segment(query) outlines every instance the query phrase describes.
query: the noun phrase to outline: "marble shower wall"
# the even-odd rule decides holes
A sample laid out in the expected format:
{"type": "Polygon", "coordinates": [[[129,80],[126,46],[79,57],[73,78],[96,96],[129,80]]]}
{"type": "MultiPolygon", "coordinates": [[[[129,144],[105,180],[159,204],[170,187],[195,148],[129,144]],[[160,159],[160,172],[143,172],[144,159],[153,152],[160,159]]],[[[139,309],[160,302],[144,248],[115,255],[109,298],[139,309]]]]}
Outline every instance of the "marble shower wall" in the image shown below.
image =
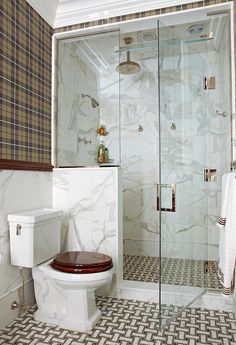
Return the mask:
{"type": "MultiPolygon", "coordinates": [[[[161,62],[161,138],[162,184],[176,184],[176,212],[162,212],[162,256],[198,259],[207,259],[209,254],[209,259],[217,261],[219,234],[215,224],[220,213],[221,183],[221,175],[230,169],[230,116],[225,118],[216,114],[216,110],[225,111],[230,115],[229,81],[227,39],[223,36],[221,46],[215,51],[212,46],[211,54],[201,53],[193,54],[192,47],[186,47],[183,58],[178,55],[172,57],[164,56],[161,62]],[[203,78],[206,74],[216,76],[216,89],[207,91],[203,89],[203,78]],[[217,169],[217,178],[215,182],[203,182],[203,172],[206,167],[217,169]],[[172,124],[176,126],[174,130],[172,124]]],[[[121,157],[123,180],[124,226],[124,253],[140,255],[158,255],[159,241],[159,232],[158,213],[156,209],[156,203],[158,176],[158,149],[158,129],[159,125],[157,113],[157,67],[156,58],[141,61],[142,69],[139,74],[128,76],[121,76],[120,87],[121,157]]],[[[170,191],[163,190],[162,202],[164,207],[171,207],[170,191]]],[[[116,74],[110,76],[109,81],[116,83],[116,74]]]]}
{"type": "Polygon", "coordinates": [[[53,208],[64,210],[64,215],[62,227],[62,250],[80,250],[97,252],[101,252],[111,256],[116,268],[118,260],[122,266],[122,258],[118,259],[118,242],[122,237],[122,224],[119,218],[122,214],[122,211],[119,198],[120,181],[118,168],[93,168],[53,169],[53,208]]]}
{"type": "MultiPolygon", "coordinates": [[[[10,264],[10,253],[9,230],[7,219],[8,214],[10,214],[31,209],[46,207],[52,207],[52,174],[48,172],[15,171],[10,170],[1,170],[0,173],[0,239],[0,275],[3,279],[0,280],[0,298],[18,287],[22,285],[22,280],[19,275],[19,270],[10,264]]],[[[30,270],[24,268],[25,280],[29,279],[31,276],[30,270]]]]}
{"type": "Polygon", "coordinates": [[[163,97],[166,101],[167,109],[162,109],[163,120],[161,122],[165,129],[161,139],[162,147],[162,183],[176,183],[176,213],[162,212],[162,255],[170,257],[180,257],[196,259],[203,259],[218,260],[219,230],[214,226],[220,214],[221,184],[221,175],[230,170],[230,115],[225,118],[216,114],[216,110],[230,114],[229,95],[229,74],[227,70],[227,58],[225,64],[221,64],[222,55],[226,47],[222,47],[220,51],[196,55],[187,55],[183,57],[182,83],[177,86],[173,84],[165,87],[165,91],[169,98],[163,97]],[[216,76],[216,90],[203,90],[202,85],[204,75],[216,76]],[[203,182],[203,173],[206,166],[217,170],[216,182],[203,182]],[[175,131],[169,130],[171,121],[177,126],[175,131]],[[177,95],[174,102],[172,97],[176,91],[177,95]],[[177,100],[178,95],[182,95],[182,99],[177,100]],[[168,108],[175,105],[174,111],[168,108]]]}
{"type": "Polygon", "coordinates": [[[58,107],[59,111],[58,138],[59,147],[58,162],[58,166],[92,166],[97,165],[96,161],[98,140],[96,132],[99,122],[99,107],[93,108],[89,97],[82,97],[82,94],[89,95],[99,102],[99,81],[97,73],[85,58],[81,57],[78,44],[61,42],[60,45],[60,56],[58,86],[58,107]],[[86,139],[89,143],[79,141],[79,138],[86,139]]]}
{"type": "Polygon", "coordinates": [[[138,61],[141,65],[142,70],[139,74],[131,76],[124,76],[121,81],[121,155],[122,168],[124,181],[123,198],[124,196],[124,249],[125,253],[150,255],[158,256],[158,245],[156,246],[158,240],[159,234],[158,214],[156,210],[156,191],[158,176],[158,122],[157,113],[158,109],[157,68],[157,60],[155,58],[142,62],[138,61]]]}
{"type": "MultiPolygon", "coordinates": [[[[181,57],[175,53],[174,57],[164,56],[161,67],[161,119],[160,123],[161,129],[161,184],[176,184],[176,212],[167,212],[163,211],[161,219],[162,223],[161,231],[162,243],[162,256],[198,259],[207,259],[206,245],[207,239],[207,232],[206,215],[207,209],[206,186],[203,180],[203,171],[207,161],[206,149],[207,118],[206,103],[206,92],[203,88],[203,78],[206,72],[204,68],[204,60],[201,56],[190,53],[186,47],[181,57]]],[[[170,197],[171,189],[162,188],[162,207],[170,207],[171,202],[170,197]]]]}
{"type": "Polygon", "coordinates": [[[182,47],[183,55],[181,59],[177,56],[173,59],[165,57],[163,61],[161,87],[161,121],[162,183],[176,183],[176,213],[162,212],[162,255],[170,257],[182,257],[186,258],[218,260],[219,230],[214,226],[220,214],[221,196],[221,178],[223,174],[230,171],[231,153],[231,127],[230,68],[228,19],[224,18],[220,21],[221,29],[212,41],[205,43],[201,43],[202,48],[196,44],[190,43],[182,47]],[[216,81],[215,90],[203,90],[202,83],[205,76],[214,76],[216,81]],[[217,171],[216,180],[211,182],[203,182],[203,172],[206,167],[217,171]],[[221,113],[226,112],[226,117],[217,115],[217,111],[221,113]],[[171,130],[172,121],[176,126],[176,130],[171,130]],[[168,71],[168,65],[172,67],[172,71],[168,71]]]}
{"type": "MultiPolygon", "coordinates": [[[[160,124],[161,130],[160,146],[161,154],[161,184],[176,184],[176,212],[162,212],[162,256],[201,259],[206,258],[207,228],[206,219],[207,201],[204,182],[202,178],[203,170],[206,165],[207,157],[203,152],[207,141],[206,134],[207,128],[206,93],[202,86],[204,71],[204,61],[202,57],[196,58],[187,54],[180,60],[179,55],[169,56],[168,54],[162,56],[160,67],[161,123],[158,122],[157,95],[158,89],[156,59],[148,59],[142,69],[142,73],[124,82],[123,90],[125,100],[129,99],[129,102],[123,102],[124,112],[121,107],[121,131],[122,164],[124,175],[124,221],[125,253],[155,256],[159,254],[159,236],[160,228],[157,209],[157,189],[159,169],[159,149],[158,145],[159,139],[158,129],[160,124]]],[[[162,189],[162,207],[172,208],[171,189],[162,189]]]]}
{"type": "MultiPolygon", "coordinates": [[[[223,174],[230,171],[231,165],[231,125],[232,104],[231,99],[231,90],[230,61],[229,40],[227,26],[229,21],[226,21],[222,36],[220,41],[212,42],[211,43],[219,46],[218,54],[216,53],[211,53],[209,61],[209,75],[216,75],[216,89],[208,92],[208,105],[210,136],[209,134],[208,147],[210,153],[208,159],[208,166],[217,169],[217,177],[215,182],[209,183],[208,188],[208,211],[209,215],[208,220],[208,224],[209,258],[218,259],[219,230],[216,229],[215,224],[220,213],[221,197],[221,178],[223,174]],[[217,109],[221,113],[226,112],[226,117],[223,117],[216,114],[217,109]]],[[[213,50],[218,46],[212,46],[213,50]]]]}
{"type": "MultiPolygon", "coordinates": [[[[109,69],[103,73],[100,74],[100,119],[99,125],[105,126],[106,130],[109,132],[109,136],[102,137],[106,147],[109,151],[109,157],[112,161],[111,164],[120,165],[120,118],[119,105],[120,107],[119,98],[119,75],[116,70],[116,66],[114,62],[109,64],[109,69]]],[[[114,47],[117,42],[114,38],[114,47]]]]}
{"type": "MultiPolygon", "coordinates": [[[[124,251],[135,254],[144,254],[146,245],[146,254],[152,245],[152,251],[157,255],[155,243],[158,239],[158,215],[156,211],[156,188],[158,169],[157,155],[158,147],[157,96],[157,62],[154,57],[152,60],[141,62],[142,72],[136,75],[120,75],[120,130],[121,140],[120,144],[121,152],[121,159],[123,186],[123,208],[124,216],[123,220],[124,234],[124,251]]],[[[101,122],[109,123],[110,127],[116,130],[117,120],[112,111],[114,102],[118,87],[117,72],[114,67],[114,70],[106,81],[105,77],[101,81],[101,85],[109,85],[110,97],[108,98],[102,91],[101,96],[101,122]],[[110,103],[109,109],[105,106],[110,103]]],[[[112,135],[112,140],[111,147],[119,147],[119,136],[112,135]]],[[[125,59],[124,55],[121,60],[125,59]]]]}

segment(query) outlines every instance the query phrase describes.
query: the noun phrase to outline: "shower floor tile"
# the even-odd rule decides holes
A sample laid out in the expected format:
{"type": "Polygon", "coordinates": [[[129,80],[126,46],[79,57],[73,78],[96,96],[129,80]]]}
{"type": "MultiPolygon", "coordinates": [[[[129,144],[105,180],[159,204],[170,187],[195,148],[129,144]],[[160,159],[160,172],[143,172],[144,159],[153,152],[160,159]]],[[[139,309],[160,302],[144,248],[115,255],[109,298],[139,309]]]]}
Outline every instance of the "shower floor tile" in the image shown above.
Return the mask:
{"type": "MultiPolygon", "coordinates": [[[[161,283],[166,284],[188,286],[207,288],[218,291],[222,289],[222,287],[217,274],[217,262],[209,261],[209,272],[204,274],[204,261],[198,260],[183,259],[163,257],[161,262],[162,266],[162,274],[161,283]]],[[[125,280],[148,282],[159,282],[159,267],[160,259],[156,257],[129,255],[124,255],[124,271],[123,275],[125,280]]]]}
{"type": "MultiPolygon", "coordinates": [[[[57,345],[61,344],[66,345],[132,345],[174,345],[178,344],[187,345],[213,345],[217,344],[236,345],[236,322],[232,313],[196,308],[188,308],[183,312],[163,330],[158,331],[158,314],[159,316],[158,304],[154,303],[143,302],[110,297],[97,297],[97,304],[102,312],[102,316],[94,330],[86,333],[81,333],[77,331],[71,331],[51,326],[34,320],[32,311],[23,316],[18,318],[2,331],[0,331],[0,345],[24,345],[28,344],[33,345],[57,345]]],[[[161,306],[165,315],[171,316],[178,308],[170,306],[161,306]]]]}

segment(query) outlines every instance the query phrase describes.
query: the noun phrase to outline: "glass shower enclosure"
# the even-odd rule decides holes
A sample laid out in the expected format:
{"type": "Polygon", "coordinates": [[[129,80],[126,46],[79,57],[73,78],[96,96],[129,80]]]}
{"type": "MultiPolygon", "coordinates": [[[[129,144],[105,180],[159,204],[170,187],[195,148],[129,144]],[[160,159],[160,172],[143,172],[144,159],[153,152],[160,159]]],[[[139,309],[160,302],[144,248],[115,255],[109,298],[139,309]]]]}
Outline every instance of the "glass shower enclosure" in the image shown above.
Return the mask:
{"type": "Polygon", "coordinates": [[[137,282],[133,287],[150,290],[152,284],[156,284],[159,296],[159,325],[164,326],[186,307],[194,302],[208,290],[219,291],[221,287],[217,273],[217,250],[219,235],[215,227],[220,203],[220,183],[222,174],[230,170],[230,115],[230,93],[229,86],[230,82],[229,31],[227,13],[219,16],[214,16],[197,24],[191,23],[168,28],[159,20],[155,28],[139,31],[121,33],[120,54],[120,61],[127,61],[127,52],[135,65],[134,72],[121,73],[120,82],[121,163],[123,176],[124,230],[124,280],[137,282]],[[196,33],[196,26],[201,32],[196,33]]]}
{"type": "Polygon", "coordinates": [[[160,324],[165,325],[175,314],[169,306],[170,294],[172,303],[176,307],[175,312],[179,312],[183,306],[189,305],[206,291],[208,270],[208,185],[204,179],[204,173],[208,166],[208,134],[209,116],[207,107],[208,97],[208,90],[204,86],[204,79],[208,74],[208,59],[202,58],[203,51],[207,52],[208,38],[186,38],[180,35],[181,28],[173,29],[166,28],[159,20],[158,24],[159,40],[158,50],[159,76],[159,182],[157,187],[160,228],[160,301],[160,324]]]}
{"type": "Polygon", "coordinates": [[[139,64],[140,71],[121,74],[120,83],[121,161],[123,175],[124,229],[124,279],[139,281],[142,288],[146,287],[145,283],[154,283],[159,291],[159,323],[164,326],[168,322],[184,307],[188,305],[204,293],[207,271],[208,247],[207,200],[207,185],[204,180],[204,170],[207,166],[208,153],[207,146],[207,129],[208,123],[207,100],[207,91],[203,87],[203,79],[207,72],[207,63],[198,52],[194,52],[192,46],[181,37],[179,31],[171,30],[158,21],[155,29],[121,35],[120,54],[120,61],[124,61],[128,50],[134,63],[139,64]],[[132,43],[128,44],[124,41],[128,38],[132,43]]]}
{"type": "Polygon", "coordinates": [[[58,78],[57,167],[121,166],[123,180],[123,279],[133,283],[136,288],[156,291],[158,305],[156,323],[163,327],[182,310],[202,295],[208,289],[220,290],[216,270],[218,235],[214,225],[219,211],[221,175],[230,169],[230,117],[224,114],[230,114],[230,71],[228,15],[224,14],[207,19],[198,24],[202,31],[194,33],[194,23],[181,24],[171,28],[156,20],[141,29],[119,30],[97,33],[60,40],[58,47],[59,70],[58,78]],[[102,139],[110,155],[105,162],[98,162],[98,147],[102,139]]]}

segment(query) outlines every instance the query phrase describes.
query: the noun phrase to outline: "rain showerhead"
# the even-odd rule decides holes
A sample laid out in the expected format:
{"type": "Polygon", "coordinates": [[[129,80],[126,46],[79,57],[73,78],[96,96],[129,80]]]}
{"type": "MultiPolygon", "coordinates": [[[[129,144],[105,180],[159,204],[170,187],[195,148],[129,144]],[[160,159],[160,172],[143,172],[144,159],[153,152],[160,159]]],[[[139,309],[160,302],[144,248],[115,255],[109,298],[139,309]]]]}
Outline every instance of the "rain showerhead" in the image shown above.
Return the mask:
{"type": "Polygon", "coordinates": [[[82,94],[82,98],[88,97],[89,99],[90,97],[91,105],[94,109],[95,108],[99,106],[99,103],[91,96],[86,94],[82,94]]]}
{"type": "MultiPolygon", "coordinates": [[[[130,74],[134,74],[138,73],[141,69],[140,65],[136,62],[130,60],[130,51],[127,51],[127,59],[126,61],[121,63],[117,66],[116,71],[120,73],[120,74],[124,74],[128,75],[130,74]]],[[[131,43],[132,43],[132,38],[130,37],[126,37],[124,40],[127,45],[131,43]]]]}
{"type": "Polygon", "coordinates": [[[141,69],[141,68],[139,64],[135,62],[130,60],[130,53],[131,52],[127,51],[127,59],[126,61],[121,63],[117,66],[116,71],[120,73],[121,74],[133,74],[138,73],[141,69]]]}

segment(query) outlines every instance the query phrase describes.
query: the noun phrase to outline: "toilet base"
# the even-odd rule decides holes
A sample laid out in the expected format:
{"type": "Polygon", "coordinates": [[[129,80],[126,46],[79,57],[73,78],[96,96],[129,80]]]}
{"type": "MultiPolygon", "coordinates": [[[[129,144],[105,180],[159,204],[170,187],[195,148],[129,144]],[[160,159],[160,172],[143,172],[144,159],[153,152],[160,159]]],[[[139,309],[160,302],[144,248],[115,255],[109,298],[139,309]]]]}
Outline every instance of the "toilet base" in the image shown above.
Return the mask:
{"type": "Polygon", "coordinates": [[[62,328],[68,329],[71,330],[76,330],[82,332],[87,332],[92,330],[97,323],[101,317],[102,313],[101,312],[97,307],[96,309],[93,313],[93,314],[88,317],[81,318],[81,316],[78,318],[67,317],[60,322],[59,326],[62,328]]]}
{"type": "Polygon", "coordinates": [[[58,302],[53,306],[51,300],[49,303],[45,298],[45,303],[42,305],[38,305],[38,309],[34,315],[35,320],[58,326],[62,328],[84,332],[91,331],[99,320],[102,314],[100,310],[96,307],[95,300],[94,291],[80,290],[77,291],[73,290],[67,290],[66,294],[66,298],[58,304],[58,302]],[[64,305],[62,308],[62,303],[64,305]]]}
{"type": "Polygon", "coordinates": [[[36,301],[39,309],[35,313],[35,320],[58,326],[62,328],[84,332],[91,331],[101,317],[101,311],[96,307],[94,291],[97,288],[93,287],[81,288],[81,282],[72,282],[53,279],[50,277],[37,267],[33,268],[33,275],[36,301]]]}

